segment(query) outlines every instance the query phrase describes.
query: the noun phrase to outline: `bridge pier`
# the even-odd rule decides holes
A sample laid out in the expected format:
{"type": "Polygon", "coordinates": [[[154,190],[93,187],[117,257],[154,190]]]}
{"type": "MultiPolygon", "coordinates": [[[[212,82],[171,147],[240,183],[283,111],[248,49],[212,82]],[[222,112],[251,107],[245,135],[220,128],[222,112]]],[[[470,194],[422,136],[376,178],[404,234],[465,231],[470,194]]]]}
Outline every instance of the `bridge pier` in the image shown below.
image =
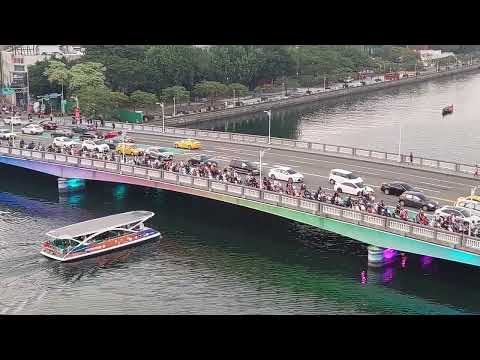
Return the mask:
{"type": "Polygon", "coordinates": [[[382,266],[390,263],[394,261],[396,256],[399,255],[397,251],[393,249],[386,249],[379,247],[370,245],[368,248],[368,262],[369,266],[376,267],[382,266]]]}
{"type": "Polygon", "coordinates": [[[59,193],[70,193],[74,192],[83,191],[85,188],[85,180],[83,179],[71,178],[73,179],[58,178],[58,187],[59,193]]]}

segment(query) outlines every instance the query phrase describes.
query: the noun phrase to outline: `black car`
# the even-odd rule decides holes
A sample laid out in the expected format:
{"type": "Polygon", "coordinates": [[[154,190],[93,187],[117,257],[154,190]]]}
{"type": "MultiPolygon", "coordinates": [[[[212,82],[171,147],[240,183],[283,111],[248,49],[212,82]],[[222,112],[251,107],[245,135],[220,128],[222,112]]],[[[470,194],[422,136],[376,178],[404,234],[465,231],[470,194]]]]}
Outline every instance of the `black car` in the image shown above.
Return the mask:
{"type": "Polygon", "coordinates": [[[205,155],[197,155],[188,160],[188,164],[191,166],[197,166],[203,164],[212,165],[216,165],[214,166],[218,167],[218,163],[210,157],[205,155]]]}
{"type": "Polygon", "coordinates": [[[72,131],[65,129],[57,129],[51,132],[51,137],[65,137],[72,138],[74,135],[72,131]]]}
{"type": "Polygon", "coordinates": [[[259,171],[258,167],[254,164],[248,161],[236,160],[232,160],[229,166],[237,171],[241,173],[252,173],[252,175],[259,175],[259,171]]]}
{"type": "Polygon", "coordinates": [[[416,191],[405,191],[399,198],[399,204],[402,206],[406,206],[421,209],[425,211],[435,211],[438,207],[438,202],[432,200],[427,197],[423,193],[416,191]]]}
{"type": "Polygon", "coordinates": [[[84,133],[90,130],[96,129],[92,125],[80,124],[81,125],[77,125],[71,128],[74,133],[84,133]]]}
{"type": "Polygon", "coordinates": [[[403,192],[408,191],[417,191],[413,187],[408,184],[403,182],[399,182],[395,181],[395,182],[386,183],[382,183],[381,187],[381,191],[385,193],[387,195],[391,194],[392,195],[400,196],[403,192]]]}
{"type": "Polygon", "coordinates": [[[117,148],[116,147],[118,144],[123,142],[123,139],[120,137],[113,137],[115,138],[110,138],[106,140],[105,141],[106,144],[108,144],[109,148],[113,150],[117,148]]]}

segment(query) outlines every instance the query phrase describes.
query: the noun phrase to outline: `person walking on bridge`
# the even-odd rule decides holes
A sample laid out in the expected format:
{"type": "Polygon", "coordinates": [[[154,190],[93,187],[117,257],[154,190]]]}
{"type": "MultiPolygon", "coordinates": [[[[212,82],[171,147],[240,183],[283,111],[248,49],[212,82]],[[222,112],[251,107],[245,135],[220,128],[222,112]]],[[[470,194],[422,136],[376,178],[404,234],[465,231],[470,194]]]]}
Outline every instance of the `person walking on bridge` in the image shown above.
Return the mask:
{"type": "Polygon", "coordinates": [[[410,164],[413,164],[413,155],[411,151],[409,156],[410,162],[410,164]]]}

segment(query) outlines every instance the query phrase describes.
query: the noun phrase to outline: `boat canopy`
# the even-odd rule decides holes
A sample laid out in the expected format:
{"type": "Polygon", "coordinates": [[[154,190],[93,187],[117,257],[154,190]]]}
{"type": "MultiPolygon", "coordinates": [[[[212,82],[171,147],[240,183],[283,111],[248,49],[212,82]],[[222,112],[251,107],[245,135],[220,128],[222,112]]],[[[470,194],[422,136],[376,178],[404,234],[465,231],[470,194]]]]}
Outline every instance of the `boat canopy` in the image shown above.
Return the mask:
{"type": "Polygon", "coordinates": [[[100,233],[112,229],[132,224],[143,222],[154,216],[155,214],[149,211],[132,211],[94,219],[70,225],[47,232],[46,235],[54,238],[61,239],[74,238],[95,233],[100,233]]]}

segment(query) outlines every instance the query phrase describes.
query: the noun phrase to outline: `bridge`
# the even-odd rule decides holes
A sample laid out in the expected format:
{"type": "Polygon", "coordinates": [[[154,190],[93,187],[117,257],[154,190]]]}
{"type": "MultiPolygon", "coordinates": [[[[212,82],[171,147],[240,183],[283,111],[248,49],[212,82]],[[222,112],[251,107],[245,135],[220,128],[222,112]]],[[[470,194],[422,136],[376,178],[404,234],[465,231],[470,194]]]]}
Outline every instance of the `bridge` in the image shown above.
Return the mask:
{"type": "MultiPolygon", "coordinates": [[[[392,249],[480,266],[480,240],[476,238],[345,208],[332,205],[238,185],[139,166],[72,156],[0,146],[0,163],[16,166],[64,178],[94,180],[139,185],[184,193],[225,202],[265,212],[334,232],[383,249],[392,249]]],[[[330,168],[341,167],[353,170],[363,176],[367,183],[377,183],[394,179],[410,182],[413,186],[424,187],[425,193],[429,191],[445,203],[470,192],[470,188],[479,182],[473,177],[474,165],[447,162],[416,157],[411,165],[407,156],[364,149],[273,138],[269,146],[267,137],[189,129],[166,128],[164,133],[161,128],[146,125],[116,124],[116,128],[126,129],[138,142],[149,144],[172,144],[173,138],[189,136],[202,140],[207,151],[218,157],[225,156],[257,158],[259,149],[270,148],[265,157],[268,165],[287,165],[304,173],[306,182],[325,183],[330,168]]]]}

